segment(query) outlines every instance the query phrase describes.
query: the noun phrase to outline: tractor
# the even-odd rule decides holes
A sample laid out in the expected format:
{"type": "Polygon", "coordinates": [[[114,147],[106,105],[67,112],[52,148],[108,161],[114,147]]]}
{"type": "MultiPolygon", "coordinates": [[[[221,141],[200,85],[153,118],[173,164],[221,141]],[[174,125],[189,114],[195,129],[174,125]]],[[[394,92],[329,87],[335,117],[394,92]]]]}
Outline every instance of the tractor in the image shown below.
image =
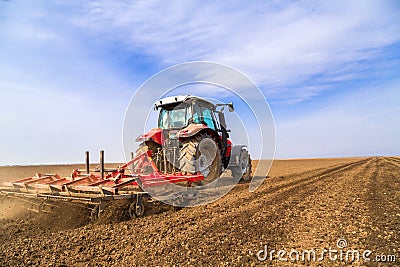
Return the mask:
{"type": "Polygon", "coordinates": [[[24,178],[8,182],[0,183],[0,196],[17,198],[27,204],[29,209],[39,212],[51,212],[55,201],[67,201],[76,202],[87,206],[91,211],[91,219],[96,220],[104,210],[106,203],[117,200],[130,200],[129,214],[132,218],[144,216],[144,203],[153,190],[158,190],[162,192],[158,197],[173,205],[182,207],[183,201],[190,201],[200,195],[189,196],[192,192],[203,188],[195,186],[207,186],[220,177],[225,170],[230,169],[233,177],[239,180],[249,180],[251,176],[251,160],[247,146],[243,145],[232,146],[223,111],[226,106],[233,113],[233,104],[214,104],[200,97],[187,95],[168,97],[157,101],[154,106],[155,110],[159,110],[158,127],[138,137],[136,141],[141,142],[135,156],[128,162],[111,170],[104,167],[104,151],[100,151],[100,168],[90,170],[89,151],[85,152],[86,166],[84,170],[74,169],[70,176],[62,177],[57,174],[48,174],[38,173],[34,176],[24,178]],[[170,185],[184,186],[183,192],[171,192],[164,189],[170,185]]]}
{"type": "Polygon", "coordinates": [[[226,106],[230,112],[234,112],[234,108],[232,103],[222,104],[214,104],[207,100],[196,96],[186,95],[180,95],[167,97],[157,101],[154,105],[154,110],[159,111],[158,118],[158,127],[153,129],[137,138],[135,142],[140,142],[139,148],[135,151],[137,156],[145,152],[150,151],[151,157],[158,170],[163,173],[181,173],[185,175],[201,174],[205,179],[194,183],[198,185],[206,185],[219,178],[223,171],[227,169],[231,170],[233,177],[237,179],[250,180],[251,176],[251,161],[248,149],[246,145],[238,145],[232,146],[232,142],[229,139],[230,130],[227,129],[224,111],[226,106]]]}

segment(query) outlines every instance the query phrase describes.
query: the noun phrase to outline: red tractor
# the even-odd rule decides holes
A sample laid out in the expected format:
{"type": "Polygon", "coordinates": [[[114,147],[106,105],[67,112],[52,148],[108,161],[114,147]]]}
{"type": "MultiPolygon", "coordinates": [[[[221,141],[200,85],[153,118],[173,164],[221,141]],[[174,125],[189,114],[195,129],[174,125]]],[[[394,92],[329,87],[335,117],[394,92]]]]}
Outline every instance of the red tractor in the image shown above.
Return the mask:
{"type": "Polygon", "coordinates": [[[205,177],[199,184],[207,184],[218,178],[225,169],[231,169],[233,177],[238,179],[249,180],[251,176],[251,160],[247,146],[243,145],[232,146],[227,128],[223,111],[226,106],[230,112],[234,112],[233,103],[223,104],[214,104],[205,99],[199,97],[187,95],[180,95],[165,98],[157,101],[154,107],[155,110],[160,110],[158,120],[158,127],[138,137],[136,141],[141,143],[136,152],[137,156],[148,150],[151,150],[151,157],[160,172],[165,173],[181,173],[185,175],[197,174],[201,174],[205,177]]]}
{"type": "MultiPolygon", "coordinates": [[[[141,143],[136,156],[128,162],[113,169],[105,169],[104,164],[104,150],[100,154],[100,169],[90,170],[89,157],[89,151],[86,152],[86,170],[75,169],[70,176],[62,177],[57,174],[44,174],[38,173],[34,176],[24,178],[9,182],[0,183],[0,196],[9,196],[23,199],[30,205],[37,205],[38,212],[49,212],[53,207],[53,201],[69,201],[89,205],[93,219],[98,218],[103,210],[106,202],[123,199],[132,201],[129,207],[129,213],[131,217],[144,216],[144,199],[149,193],[162,189],[171,184],[178,184],[186,186],[208,184],[217,179],[225,169],[230,169],[235,179],[249,180],[251,173],[251,162],[248,150],[245,145],[237,145],[232,147],[225,121],[223,110],[226,106],[232,113],[234,104],[214,104],[202,98],[187,95],[181,96],[168,97],[156,102],[155,109],[160,110],[158,122],[158,127],[137,138],[141,143]]],[[[189,197],[187,191],[175,193],[166,190],[160,199],[171,200],[172,205],[198,197],[197,193],[189,197]]]]}

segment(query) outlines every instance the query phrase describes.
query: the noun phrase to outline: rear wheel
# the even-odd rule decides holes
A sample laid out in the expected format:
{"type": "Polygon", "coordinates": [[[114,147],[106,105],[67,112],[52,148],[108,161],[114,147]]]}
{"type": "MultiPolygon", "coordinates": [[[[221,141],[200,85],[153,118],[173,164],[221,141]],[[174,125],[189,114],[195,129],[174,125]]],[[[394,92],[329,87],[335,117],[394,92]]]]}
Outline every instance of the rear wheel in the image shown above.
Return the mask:
{"type": "Polygon", "coordinates": [[[220,176],[222,167],[221,156],[220,151],[218,145],[213,138],[207,135],[199,135],[188,139],[184,141],[181,149],[180,150],[180,156],[179,160],[180,166],[180,170],[185,173],[195,174],[200,171],[204,178],[203,183],[197,183],[200,184],[206,184],[210,183],[215,180],[220,176]]]}

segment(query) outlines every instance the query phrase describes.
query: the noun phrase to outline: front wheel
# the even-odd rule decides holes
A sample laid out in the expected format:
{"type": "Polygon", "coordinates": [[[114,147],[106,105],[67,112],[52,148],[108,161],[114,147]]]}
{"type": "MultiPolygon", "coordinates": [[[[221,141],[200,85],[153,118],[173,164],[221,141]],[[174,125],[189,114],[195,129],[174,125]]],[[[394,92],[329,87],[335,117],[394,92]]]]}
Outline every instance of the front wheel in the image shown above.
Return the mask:
{"type": "Polygon", "coordinates": [[[252,168],[252,164],[250,155],[249,154],[246,158],[242,158],[240,163],[239,166],[235,167],[231,169],[233,178],[235,179],[240,179],[245,181],[249,181],[251,178],[252,168]]]}

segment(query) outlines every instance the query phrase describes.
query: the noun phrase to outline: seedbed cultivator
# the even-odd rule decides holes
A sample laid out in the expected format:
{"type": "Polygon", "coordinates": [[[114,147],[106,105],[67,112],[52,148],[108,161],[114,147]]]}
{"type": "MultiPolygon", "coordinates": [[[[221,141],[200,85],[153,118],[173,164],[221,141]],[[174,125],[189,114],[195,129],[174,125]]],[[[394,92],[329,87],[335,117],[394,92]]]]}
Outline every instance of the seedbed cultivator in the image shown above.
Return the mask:
{"type": "MultiPolygon", "coordinates": [[[[56,205],[55,201],[63,201],[67,202],[87,205],[91,210],[91,219],[96,220],[103,211],[107,202],[117,200],[127,200],[131,201],[129,208],[129,214],[132,218],[144,216],[145,202],[151,199],[147,192],[143,191],[142,188],[153,187],[162,187],[167,184],[172,183],[188,186],[195,182],[199,182],[205,178],[200,173],[191,175],[184,175],[180,172],[172,173],[163,173],[158,170],[151,156],[151,151],[146,151],[138,155],[125,164],[114,169],[106,169],[104,166],[104,151],[100,151],[100,166],[94,170],[90,170],[89,157],[89,152],[86,152],[86,170],[74,170],[69,177],[62,177],[57,174],[46,174],[38,173],[34,176],[10,182],[5,182],[0,184],[0,194],[4,196],[21,199],[26,205],[22,205],[31,210],[38,212],[49,212],[54,205],[56,205]]],[[[168,196],[168,192],[165,192],[165,198],[175,198],[175,195],[168,196]]]]}

